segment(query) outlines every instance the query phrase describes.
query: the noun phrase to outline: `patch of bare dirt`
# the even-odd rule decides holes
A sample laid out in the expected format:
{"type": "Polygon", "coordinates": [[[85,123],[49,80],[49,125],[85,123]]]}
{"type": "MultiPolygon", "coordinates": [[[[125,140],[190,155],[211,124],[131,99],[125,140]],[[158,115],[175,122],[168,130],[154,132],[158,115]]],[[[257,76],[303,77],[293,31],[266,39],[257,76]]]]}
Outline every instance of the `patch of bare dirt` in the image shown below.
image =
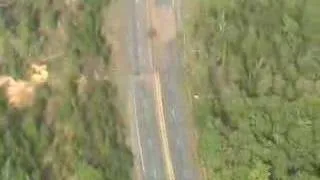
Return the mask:
{"type": "MultiPolygon", "coordinates": [[[[128,17],[126,17],[126,6],[125,1],[119,1],[114,1],[109,7],[105,14],[105,23],[103,29],[105,35],[107,39],[111,46],[111,63],[109,67],[109,76],[116,85],[117,89],[117,109],[120,111],[121,117],[118,122],[122,124],[125,128],[125,142],[129,148],[130,147],[133,152],[135,148],[133,146],[132,142],[134,142],[132,135],[131,137],[132,127],[132,123],[131,119],[132,115],[132,107],[130,107],[130,98],[128,92],[129,84],[129,80],[128,76],[130,73],[130,67],[126,58],[127,53],[126,42],[126,36],[128,27],[128,17]]],[[[139,174],[137,168],[133,168],[132,171],[133,179],[142,179],[138,177],[139,174]]]]}
{"type": "Polygon", "coordinates": [[[126,91],[128,87],[127,85],[128,83],[127,76],[129,69],[128,64],[126,61],[126,46],[125,48],[126,26],[127,22],[125,16],[123,1],[116,1],[112,2],[104,14],[105,18],[105,22],[103,26],[103,32],[106,37],[111,49],[111,61],[109,66],[108,75],[111,80],[116,84],[117,89],[118,109],[122,111],[120,113],[123,115],[124,121],[119,123],[123,123],[126,127],[128,123],[125,110],[127,105],[127,93],[126,91]]]}
{"type": "MultiPolygon", "coordinates": [[[[130,87],[129,85],[130,81],[128,76],[131,72],[130,65],[127,60],[127,39],[126,41],[128,27],[128,23],[129,19],[126,12],[126,1],[119,0],[112,3],[107,12],[106,17],[106,22],[104,28],[104,32],[106,36],[108,41],[111,45],[111,50],[112,54],[110,68],[109,72],[111,72],[110,77],[116,85],[117,89],[117,107],[121,112],[121,122],[126,127],[125,134],[125,141],[127,145],[131,150],[134,155],[134,162],[137,155],[136,148],[134,142],[136,137],[131,133],[133,132],[132,117],[134,117],[132,104],[130,95],[128,90],[130,87]]],[[[141,179],[139,171],[141,171],[140,166],[135,163],[135,165],[132,169],[132,179],[137,180],[141,179]]]]}
{"type": "Polygon", "coordinates": [[[36,92],[36,88],[46,83],[48,79],[48,75],[47,66],[43,65],[31,64],[29,71],[29,76],[28,80],[16,80],[10,76],[0,76],[0,88],[5,88],[5,92],[7,100],[8,100],[8,104],[14,108],[19,109],[30,107],[34,104],[34,101],[36,92]]]}
{"type": "Polygon", "coordinates": [[[154,39],[159,41],[162,43],[166,43],[175,38],[176,36],[176,23],[175,12],[173,8],[165,6],[160,6],[156,5],[155,0],[152,0],[150,4],[151,19],[153,30],[152,34],[154,39]]]}

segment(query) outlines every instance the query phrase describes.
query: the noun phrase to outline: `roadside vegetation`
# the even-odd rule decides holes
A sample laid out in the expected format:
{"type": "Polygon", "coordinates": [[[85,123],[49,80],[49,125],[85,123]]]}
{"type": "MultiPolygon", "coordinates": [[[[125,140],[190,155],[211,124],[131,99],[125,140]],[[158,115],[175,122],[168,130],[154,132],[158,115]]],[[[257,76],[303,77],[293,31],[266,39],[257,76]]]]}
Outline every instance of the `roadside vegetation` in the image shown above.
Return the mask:
{"type": "Polygon", "coordinates": [[[110,59],[110,43],[105,39],[104,17],[109,1],[103,0],[11,0],[0,5],[0,67],[1,83],[0,106],[0,180],[72,180],[126,180],[131,179],[132,156],[124,141],[124,127],[121,123],[121,117],[115,105],[117,98],[117,90],[108,75],[110,59]],[[18,83],[29,84],[30,79],[30,66],[46,75],[40,86],[26,88],[18,83]],[[29,103],[19,104],[26,101],[29,103]]]}
{"type": "Polygon", "coordinates": [[[196,121],[198,126],[199,142],[199,153],[201,164],[206,170],[206,178],[212,180],[302,180],[315,180],[320,178],[320,63],[320,1],[314,0],[232,0],[228,1],[216,0],[204,0],[191,3],[191,16],[185,21],[186,33],[186,53],[188,57],[187,69],[190,88],[196,121]]]}

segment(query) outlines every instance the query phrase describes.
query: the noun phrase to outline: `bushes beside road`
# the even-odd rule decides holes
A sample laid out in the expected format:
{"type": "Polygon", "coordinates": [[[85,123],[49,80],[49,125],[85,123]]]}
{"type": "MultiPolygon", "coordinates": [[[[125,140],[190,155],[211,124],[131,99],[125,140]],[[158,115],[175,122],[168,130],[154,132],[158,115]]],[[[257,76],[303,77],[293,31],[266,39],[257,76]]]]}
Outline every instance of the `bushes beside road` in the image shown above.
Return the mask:
{"type": "Polygon", "coordinates": [[[1,7],[0,29],[1,61],[0,74],[10,76],[16,79],[26,79],[29,65],[35,63],[46,64],[49,76],[47,84],[38,89],[35,95],[33,106],[17,109],[9,105],[3,93],[1,93],[0,110],[1,114],[0,125],[0,180],[50,179],[54,180],[87,179],[98,180],[127,180],[131,178],[130,174],[132,163],[132,156],[124,141],[123,126],[119,123],[121,116],[115,107],[116,97],[116,88],[108,77],[108,68],[110,60],[110,51],[109,44],[102,31],[104,22],[103,13],[107,8],[109,2],[104,0],[79,1],[49,0],[42,0],[22,1],[12,1],[6,6],[1,7]]]}

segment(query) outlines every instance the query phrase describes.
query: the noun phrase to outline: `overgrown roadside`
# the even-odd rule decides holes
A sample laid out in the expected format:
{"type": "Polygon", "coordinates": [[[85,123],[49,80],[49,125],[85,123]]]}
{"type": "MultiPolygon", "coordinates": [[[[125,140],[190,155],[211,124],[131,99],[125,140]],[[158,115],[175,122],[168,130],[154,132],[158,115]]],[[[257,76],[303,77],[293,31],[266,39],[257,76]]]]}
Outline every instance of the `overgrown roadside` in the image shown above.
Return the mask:
{"type": "Polygon", "coordinates": [[[190,92],[199,134],[199,152],[202,167],[206,168],[207,179],[262,179],[320,179],[319,153],[320,148],[318,114],[319,102],[318,80],[319,64],[319,30],[320,24],[317,18],[317,9],[320,5],[318,1],[294,1],[281,0],[255,1],[249,0],[233,1],[206,0],[192,3],[191,16],[184,21],[187,37],[185,45],[188,60],[186,69],[188,73],[190,92]]]}
{"type": "Polygon", "coordinates": [[[125,143],[124,126],[119,123],[122,114],[117,107],[118,96],[110,66],[111,54],[111,42],[106,39],[102,31],[103,23],[114,23],[103,18],[108,9],[109,1],[99,0],[92,1],[80,0],[68,1],[35,0],[31,1],[12,1],[11,6],[1,8],[1,62],[1,74],[11,76],[16,79],[25,79],[29,64],[36,63],[43,63],[48,66],[49,78],[46,86],[42,88],[36,93],[34,106],[23,109],[15,109],[9,106],[5,97],[1,95],[0,158],[0,176],[2,180],[21,179],[62,179],[89,179],[98,180],[113,179],[126,180],[131,178],[132,156],[125,143]]]}
{"type": "Polygon", "coordinates": [[[192,40],[189,29],[191,22],[193,16],[195,12],[198,12],[199,4],[198,2],[187,0],[189,1],[176,1],[176,10],[177,32],[177,36],[178,46],[180,50],[180,55],[182,59],[183,74],[183,78],[184,82],[182,88],[184,89],[187,106],[189,110],[188,117],[189,117],[192,134],[195,134],[192,136],[193,144],[193,150],[195,159],[199,166],[200,171],[202,179],[208,179],[206,169],[203,163],[201,154],[199,146],[200,138],[201,133],[202,135],[201,129],[198,128],[198,119],[197,114],[198,108],[195,108],[194,104],[194,100],[198,99],[198,95],[195,91],[194,87],[203,85],[197,84],[205,81],[199,77],[201,76],[195,75],[198,73],[199,69],[196,70],[190,67],[196,67],[200,65],[193,61],[192,62],[194,52],[192,40]]]}

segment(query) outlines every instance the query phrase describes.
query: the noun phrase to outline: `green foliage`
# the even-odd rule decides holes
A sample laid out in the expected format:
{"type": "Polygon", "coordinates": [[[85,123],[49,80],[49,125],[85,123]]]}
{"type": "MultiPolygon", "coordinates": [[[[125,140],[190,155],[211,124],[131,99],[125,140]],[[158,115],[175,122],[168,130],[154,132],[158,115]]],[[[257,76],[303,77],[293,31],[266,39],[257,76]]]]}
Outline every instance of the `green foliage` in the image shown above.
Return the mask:
{"type": "Polygon", "coordinates": [[[255,165],[255,166],[252,170],[251,172],[250,170],[249,178],[247,179],[252,180],[268,180],[270,175],[269,171],[269,167],[261,162],[259,161],[253,165],[255,165]]]}
{"type": "Polygon", "coordinates": [[[317,111],[320,99],[319,88],[319,52],[320,48],[318,36],[320,31],[316,31],[320,26],[316,19],[318,13],[316,9],[320,7],[318,1],[290,0],[270,0],[262,1],[252,0],[224,1],[215,0],[211,1],[200,1],[199,8],[190,21],[187,31],[192,49],[198,50],[198,54],[188,54],[191,59],[191,67],[194,71],[190,78],[206,80],[206,83],[201,85],[193,84],[193,90],[199,95],[200,99],[194,101],[195,112],[200,131],[200,153],[210,179],[320,179],[320,144],[319,123],[320,115],[317,111]]]}
{"type": "MultiPolygon", "coordinates": [[[[124,141],[123,127],[117,122],[121,117],[114,104],[117,96],[113,83],[87,71],[86,68],[100,69],[107,66],[110,59],[109,47],[101,31],[103,21],[102,12],[109,2],[103,0],[87,1],[78,1],[84,5],[84,9],[79,8],[72,12],[65,8],[64,1],[36,0],[32,1],[14,1],[10,7],[1,8],[0,29],[0,43],[1,47],[0,56],[2,60],[0,70],[1,74],[13,76],[14,78],[25,79],[27,71],[28,64],[41,60],[52,54],[63,54],[48,61],[49,76],[49,84],[37,91],[35,105],[24,110],[17,110],[8,106],[3,92],[1,92],[0,101],[0,180],[38,180],[42,179],[63,180],[75,179],[86,180],[90,179],[95,180],[127,180],[131,178],[132,156],[124,141]],[[86,76],[89,80],[85,87],[81,87],[75,82],[82,76],[86,76]],[[98,64],[100,58],[102,63],[98,64]]],[[[103,70],[106,75],[106,69],[103,70]]]]}

